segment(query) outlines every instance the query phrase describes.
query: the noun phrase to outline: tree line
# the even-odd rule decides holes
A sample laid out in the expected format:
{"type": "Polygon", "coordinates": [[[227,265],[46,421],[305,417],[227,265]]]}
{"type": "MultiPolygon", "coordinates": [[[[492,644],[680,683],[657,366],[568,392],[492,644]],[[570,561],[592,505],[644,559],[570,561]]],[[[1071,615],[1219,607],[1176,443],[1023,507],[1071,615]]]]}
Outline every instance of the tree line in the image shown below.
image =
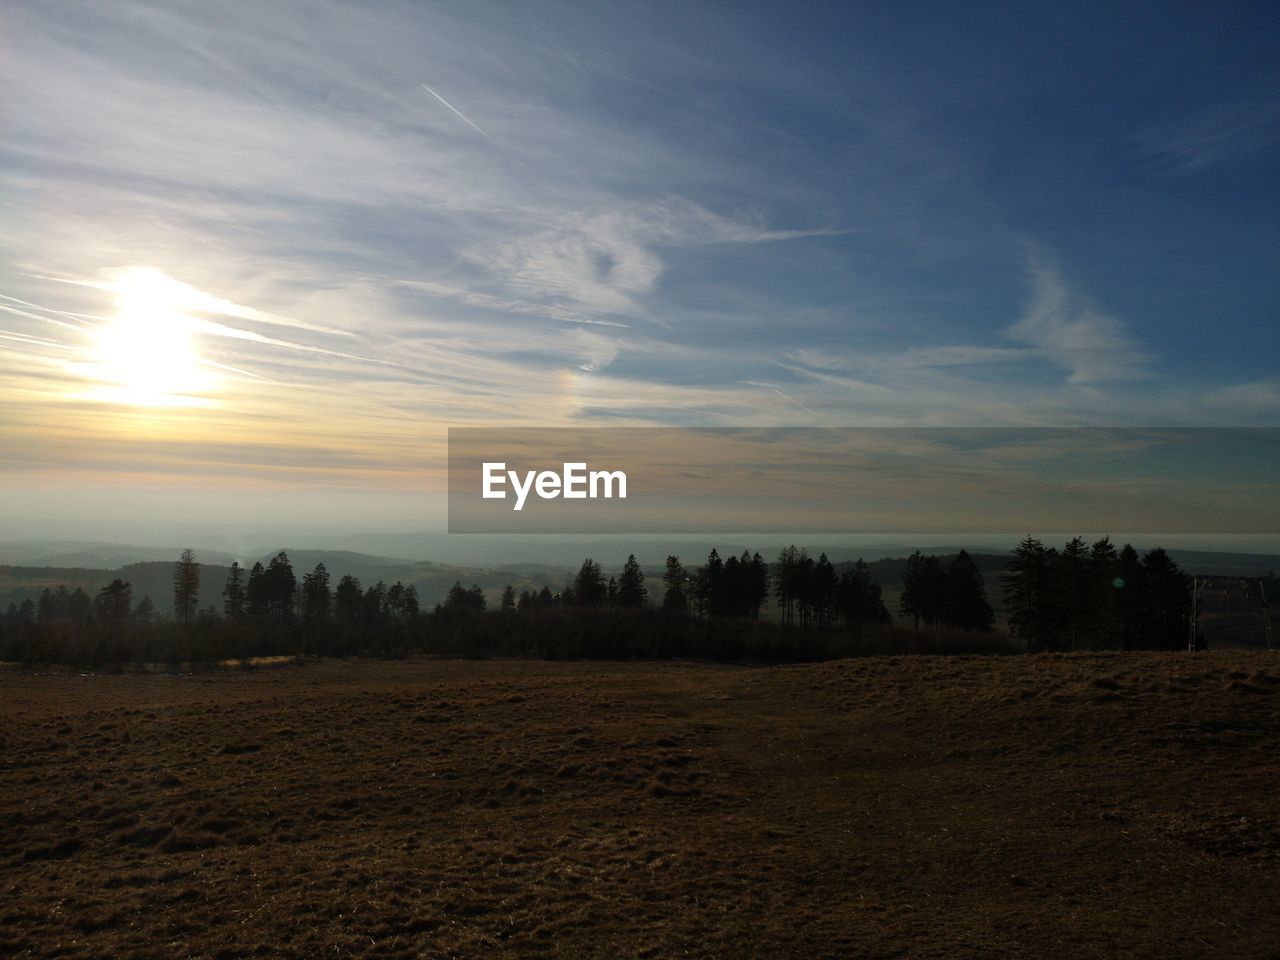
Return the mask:
{"type": "MultiPolygon", "coordinates": [[[[866,624],[890,622],[880,585],[872,580],[868,565],[861,559],[839,573],[824,553],[816,561],[803,550],[792,546],[784,548],[772,568],[757,551],[723,559],[714,547],[703,564],[690,572],[676,555],[667,556],[662,578],[662,596],[657,608],[668,616],[685,616],[703,620],[757,620],[773,589],[784,625],[823,628],[842,626],[856,631],[866,624]]],[[[551,608],[644,610],[652,604],[644,573],[633,553],[616,577],[605,578],[600,564],[590,558],[585,559],[574,578],[557,593],[544,586],[540,592],[525,590],[517,596],[511,584],[502,591],[501,611],[520,613],[551,608]]],[[[465,588],[455,582],[439,610],[457,614],[484,612],[488,606],[480,587],[465,588]]]]}
{"type": "MultiPolygon", "coordinates": [[[[422,610],[414,584],[365,584],[347,574],[334,583],[323,563],[298,578],[286,551],[247,569],[234,562],[216,591],[220,602],[201,605],[202,569],[192,550],[184,550],[172,569],[172,617],[161,615],[149,596],[134,601],[132,584],[116,578],[91,597],[83,589],[51,588],[0,615],[0,656],[7,660],[99,663],[240,658],[276,654],[395,654],[419,651],[473,655],[574,656],[703,656],[717,658],[810,659],[850,652],[946,649],[1005,649],[980,569],[965,550],[949,558],[915,553],[906,560],[897,612],[905,627],[895,627],[881,587],[864,561],[836,564],[790,545],[771,563],[750,550],[723,559],[714,548],[703,563],[689,569],[673,554],[652,582],[632,554],[616,575],[606,576],[600,564],[588,557],[561,589],[517,590],[509,584],[492,610],[482,588],[456,583],[430,612],[422,610]]],[[[1105,646],[1170,648],[1186,644],[1191,581],[1162,549],[1140,557],[1129,544],[1117,552],[1106,537],[1090,546],[1077,537],[1058,551],[1029,536],[1019,544],[1000,581],[1011,635],[1024,649],[1035,651],[1105,646]]]]}
{"type": "Polygon", "coordinates": [[[1141,557],[1129,543],[1118,551],[1107,536],[1090,545],[1081,537],[1072,538],[1060,551],[1029,535],[1017,546],[1002,581],[1011,634],[1032,651],[1072,649],[1105,646],[1126,649],[1184,649],[1189,641],[1193,581],[1162,548],[1154,548],[1141,557]]]}

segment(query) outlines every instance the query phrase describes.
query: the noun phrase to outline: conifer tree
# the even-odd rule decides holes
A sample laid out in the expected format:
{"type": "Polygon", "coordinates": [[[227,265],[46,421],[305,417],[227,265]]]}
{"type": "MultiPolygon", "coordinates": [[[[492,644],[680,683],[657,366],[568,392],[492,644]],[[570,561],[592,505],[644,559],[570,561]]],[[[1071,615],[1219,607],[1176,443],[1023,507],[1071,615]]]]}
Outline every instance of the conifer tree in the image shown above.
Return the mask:
{"type": "Polygon", "coordinates": [[[602,607],[607,599],[607,585],[599,565],[590,558],[586,558],[574,580],[572,591],[574,605],[591,608],[602,607]]]}
{"type": "Polygon", "coordinates": [[[175,566],[173,576],[174,608],[177,619],[185,623],[190,621],[194,615],[198,605],[200,572],[194,553],[190,548],[185,548],[175,566]]]}
{"type": "Polygon", "coordinates": [[[229,569],[226,583],[223,590],[224,614],[227,618],[234,620],[242,619],[246,611],[247,593],[244,581],[244,571],[236,560],[229,569]]]}
{"type": "Polygon", "coordinates": [[[618,582],[618,593],[617,602],[620,607],[634,609],[645,607],[648,603],[648,595],[644,580],[644,575],[636,559],[635,554],[630,554],[625,564],[618,582]]]}

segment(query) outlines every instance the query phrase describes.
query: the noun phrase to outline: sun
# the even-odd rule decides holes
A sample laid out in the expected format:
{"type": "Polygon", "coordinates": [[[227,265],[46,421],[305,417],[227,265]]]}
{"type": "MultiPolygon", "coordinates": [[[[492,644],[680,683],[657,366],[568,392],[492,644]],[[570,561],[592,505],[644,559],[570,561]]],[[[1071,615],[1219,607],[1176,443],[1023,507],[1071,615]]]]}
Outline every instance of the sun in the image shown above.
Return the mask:
{"type": "Polygon", "coordinates": [[[180,406],[197,404],[214,383],[209,365],[200,354],[195,334],[196,320],[189,312],[199,292],[152,267],[132,267],[117,272],[113,280],[103,286],[115,295],[116,312],[92,333],[90,374],[101,386],[95,393],[100,398],[140,406],[180,406]]]}

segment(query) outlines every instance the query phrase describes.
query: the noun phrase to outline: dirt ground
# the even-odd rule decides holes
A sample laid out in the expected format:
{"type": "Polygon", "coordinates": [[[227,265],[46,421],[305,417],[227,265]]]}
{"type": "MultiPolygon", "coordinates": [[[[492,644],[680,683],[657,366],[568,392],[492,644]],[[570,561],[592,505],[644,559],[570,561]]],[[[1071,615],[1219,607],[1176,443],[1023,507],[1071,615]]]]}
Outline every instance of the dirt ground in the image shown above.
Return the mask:
{"type": "Polygon", "coordinates": [[[1280,957],[1280,657],[1260,652],[985,657],[872,658],[805,666],[737,667],[671,663],[333,662],[187,676],[0,673],[0,957],[406,957],[492,956],[719,957],[1280,957]]]}

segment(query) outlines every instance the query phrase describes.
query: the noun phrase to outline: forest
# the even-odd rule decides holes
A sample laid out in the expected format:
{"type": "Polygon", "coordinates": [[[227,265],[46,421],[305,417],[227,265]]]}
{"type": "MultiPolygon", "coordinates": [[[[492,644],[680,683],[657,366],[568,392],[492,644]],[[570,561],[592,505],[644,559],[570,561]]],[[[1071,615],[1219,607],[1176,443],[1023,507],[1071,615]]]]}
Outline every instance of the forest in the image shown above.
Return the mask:
{"type": "Polygon", "coordinates": [[[1187,644],[1192,581],[1162,548],[1141,555],[1128,544],[1117,550],[1108,537],[1089,544],[1077,536],[1058,550],[1028,535],[1016,548],[998,584],[1007,622],[998,624],[981,569],[964,549],[949,557],[915,552],[906,560],[895,611],[863,560],[838,564],[789,545],[770,563],[757,551],[722,558],[715,548],[694,568],[669,555],[659,579],[647,577],[633,553],[612,576],[589,557],[558,591],[505,588],[494,603],[480,587],[456,582],[432,609],[424,609],[413,583],[364,583],[347,573],[335,580],[322,562],[299,578],[285,550],[247,569],[233,562],[223,582],[209,583],[193,550],[186,549],[173,565],[171,602],[162,610],[151,596],[135,597],[131,582],[115,577],[93,596],[81,588],[49,587],[0,614],[0,659],[11,662],[80,664],[100,667],[129,664],[196,664],[274,656],[404,656],[421,653],[453,656],[549,658],[683,658],[771,662],[817,660],[860,654],[1037,652],[1082,649],[1177,649],[1187,644]]]}

